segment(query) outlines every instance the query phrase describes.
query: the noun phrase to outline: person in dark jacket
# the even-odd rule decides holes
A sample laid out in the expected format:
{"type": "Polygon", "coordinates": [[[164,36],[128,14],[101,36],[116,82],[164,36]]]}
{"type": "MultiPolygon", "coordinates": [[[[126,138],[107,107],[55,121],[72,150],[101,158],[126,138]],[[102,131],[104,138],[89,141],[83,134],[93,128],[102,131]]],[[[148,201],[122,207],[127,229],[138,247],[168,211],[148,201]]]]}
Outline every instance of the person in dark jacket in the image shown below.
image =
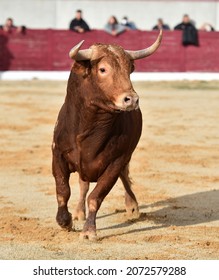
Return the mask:
{"type": "Polygon", "coordinates": [[[71,30],[76,32],[83,33],[87,31],[90,31],[90,29],[88,25],[84,19],[82,17],[82,12],[81,10],[77,10],[76,13],[75,17],[71,22],[69,28],[71,30]]]}
{"type": "Polygon", "coordinates": [[[170,30],[170,29],[169,25],[168,25],[164,23],[162,18],[160,18],[157,20],[157,24],[151,29],[156,30],[160,30],[161,29],[166,30],[170,30]]]}
{"type": "Polygon", "coordinates": [[[182,36],[182,44],[185,46],[189,45],[193,45],[197,46],[199,45],[198,38],[198,32],[194,25],[192,23],[189,16],[186,13],[183,17],[182,22],[174,27],[174,30],[181,30],[183,31],[182,36]]]}

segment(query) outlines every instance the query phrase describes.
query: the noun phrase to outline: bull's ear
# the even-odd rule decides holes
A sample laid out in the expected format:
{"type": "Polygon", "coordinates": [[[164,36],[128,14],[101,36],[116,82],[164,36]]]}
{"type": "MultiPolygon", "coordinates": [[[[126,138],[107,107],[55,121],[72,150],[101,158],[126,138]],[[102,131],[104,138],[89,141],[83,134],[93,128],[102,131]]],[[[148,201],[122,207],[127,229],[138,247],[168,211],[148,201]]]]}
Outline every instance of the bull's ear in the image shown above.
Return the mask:
{"type": "Polygon", "coordinates": [[[131,69],[130,73],[133,73],[135,70],[135,65],[133,60],[133,63],[131,65],[131,69]]]}
{"type": "Polygon", "coordinates": [[[73,64],[72,71],[78,75],[84,77],[82,78],[86,78],[89,74],[91,70],[91,65],[90,61],[78,61],[73,64]]]}

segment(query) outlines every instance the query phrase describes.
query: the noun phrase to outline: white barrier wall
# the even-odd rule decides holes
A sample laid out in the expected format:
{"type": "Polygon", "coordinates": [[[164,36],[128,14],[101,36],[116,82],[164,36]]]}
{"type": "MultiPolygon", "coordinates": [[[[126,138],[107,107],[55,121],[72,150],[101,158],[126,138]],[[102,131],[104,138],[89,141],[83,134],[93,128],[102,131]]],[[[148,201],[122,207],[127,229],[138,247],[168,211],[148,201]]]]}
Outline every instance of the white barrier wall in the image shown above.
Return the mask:
{"type": "Polygon", "coordinates": [[[172,28],[181,21],[183,14],[188,13],[195,22],[198,29],[205,22],[211,23],[219,32],[219,0],[214,0],[206,1],[202,0],[184,1],[175,0],[170,1],[160,0],[157,1],[147,0],[132,1],[128,0],[102,0],[79,1],[67,0],[0,0],[0,24],[3,24],[7,17],[12,17],[16,25],[25,25],[30,28],[45,28],[68,29],[69,23],[75,14],[75,10],[79,9],[83,9],[84,18],[93,29],[103,29],[103,28],[110,15],[115,15],[120,21],[125,14],[133,21],[134,21],[139,29],[150,30],[156,24],[157,18],[161,17],[172,28]]]}

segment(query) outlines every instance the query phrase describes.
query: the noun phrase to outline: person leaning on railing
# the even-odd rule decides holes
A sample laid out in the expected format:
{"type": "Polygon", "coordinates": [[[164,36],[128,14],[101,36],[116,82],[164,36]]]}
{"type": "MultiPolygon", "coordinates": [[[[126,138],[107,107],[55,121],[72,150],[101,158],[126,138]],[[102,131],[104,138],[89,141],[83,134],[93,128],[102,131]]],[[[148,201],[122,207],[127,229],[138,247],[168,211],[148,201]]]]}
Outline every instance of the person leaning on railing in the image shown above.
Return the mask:
{"type": "Polygon", "coordinates": [[[0,25],[0,29],[4,31],[5,32],[9,33],[13,33],[13,32],[25,34],[26,30],[26,27],[24,26],[15,26],[14,23],[13,19],[9,17],[10,18],[7,18],[4,25],[0,25]]]}

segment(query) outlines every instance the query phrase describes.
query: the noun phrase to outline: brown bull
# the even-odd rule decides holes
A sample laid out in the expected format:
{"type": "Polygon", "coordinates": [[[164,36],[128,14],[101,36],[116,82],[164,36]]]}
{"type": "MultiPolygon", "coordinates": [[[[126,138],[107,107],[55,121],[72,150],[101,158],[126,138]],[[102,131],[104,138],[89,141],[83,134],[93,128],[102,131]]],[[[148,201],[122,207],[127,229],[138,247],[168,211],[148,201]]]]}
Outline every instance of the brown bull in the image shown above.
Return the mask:
{"type": "Polygon", "coordinates": [[[128,166],[133,152],[140,138],[142,127],[142,118],[138,102],[138,95],[134,90],[130,79],[130,75],[134,68],[134,60],[146,57],[155,52],[160,44],[162,36],[161,31],[156,41],[150,48],[138,51],[126,51],[116,45],[93,44],[88,50],[80,50],[83,41],[70,51],[70,57],[75,61],[72,68],[68,82],[65,101],[60,111],[55,128],[52,150],[53,154],[53,175],[55,179],[58,205],[58,210],[56,218],[59,225],[64,228],[72,229],[72,218],[67,205],[70,195],[69,177],[71,172],[78,172],[80,187],[80,199],[74,214],[74,219],[85,219],[85,202],[90,182],[98,182],[88,197],[87,201],[88,207],[88,215],[81,235],[83,238],[96,239],[96,216],[103,200],[110,191],[119,177],[122,181],[125,189],[125,202],[127,213],[138,214],[138,204],[135,196],[131,189],[128,166]]]}

